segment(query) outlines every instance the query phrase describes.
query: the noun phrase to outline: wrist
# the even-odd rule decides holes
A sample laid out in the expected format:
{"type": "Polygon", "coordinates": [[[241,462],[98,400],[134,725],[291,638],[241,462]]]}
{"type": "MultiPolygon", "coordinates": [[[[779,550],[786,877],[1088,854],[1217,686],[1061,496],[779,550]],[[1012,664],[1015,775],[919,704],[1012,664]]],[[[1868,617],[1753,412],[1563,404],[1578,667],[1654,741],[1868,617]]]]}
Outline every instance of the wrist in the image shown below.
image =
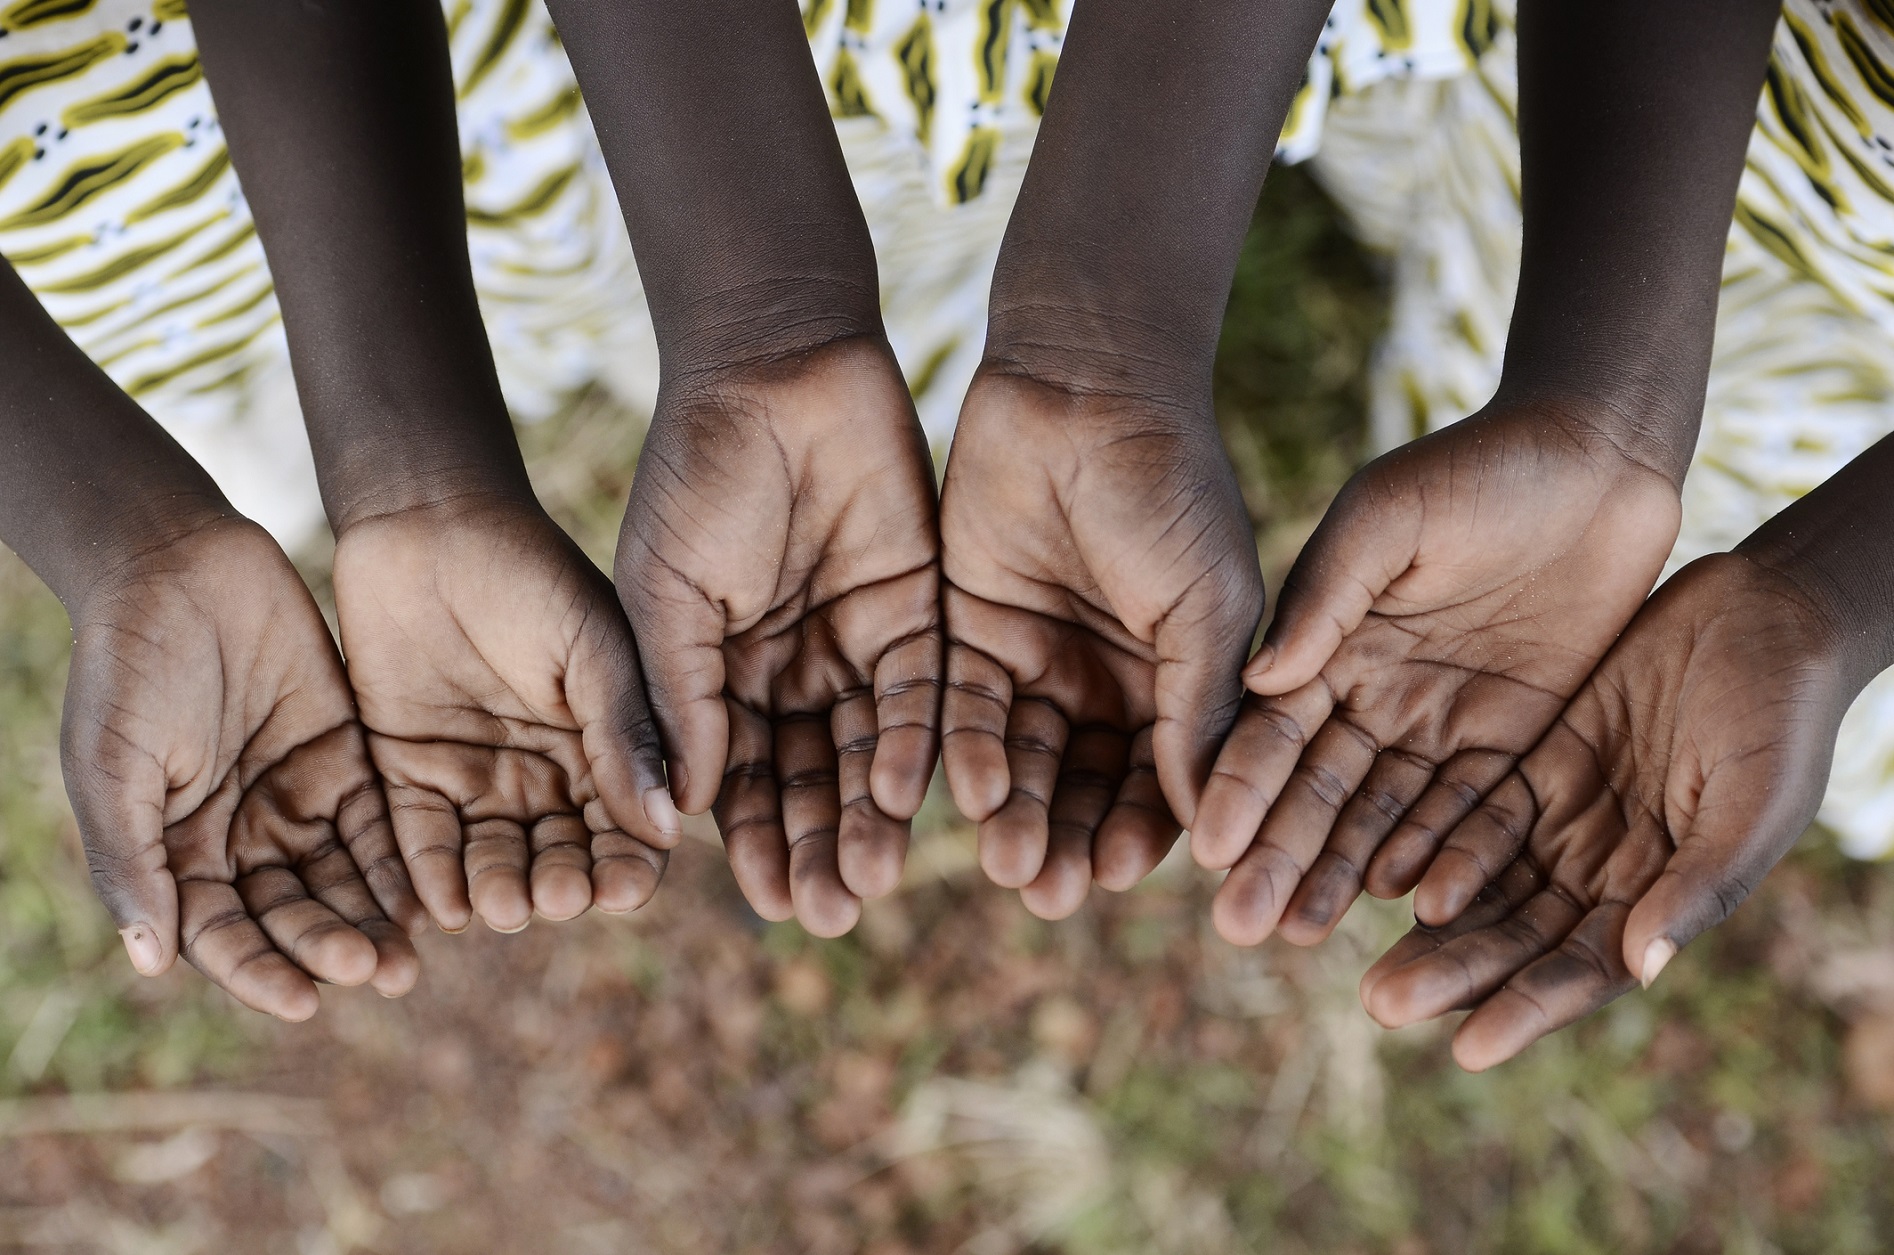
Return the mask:
{"type": "Polygon", "coordinates": [[[1881,672],[1894,665],[1894,572],[1848,543],[1851,538],[1818,526],[1803,526],[1792,516],[1793,506],[1740,543],[1733,552],[1791,589],[1824,627],[1825,644],[1848,681],[1850,695],[1857,693],[1881,672]]]}
{"type": "Polygon", "coordinates": [[[1694,452],[1702,413],[1702,389],[1680,395],[1675,389],[1645,382],[1650,376],[1635,367],[1601,367],[1591,363],[1584,370],[1516,369],[1509,353],[1506,371],[1490,406],[1547,414],[1588,441],[1601,441],[1627,462],[1665,477],[1680,492],[1694,452]]]}
{"type": "Polygon", "coordinates": [[[111,601],[129,584],[170,575],[180,569],[180,559],[198,539],[229,527],[260,533],[255,524],[235,511],[219,494],[189,491],[152,496],[106,520],[101,518],[82,532],[74,548],[83,551],[55,564],[52,573],[41,572],[66,609],[75,629],[99,616],[95,608],[111,601]]]}
{"type": "Polygon", "coordinates": [[[864,273],[707,279],[687,297],[654,302],[654,322],[659,343],[661,369],[668,385],[690,387],[805,358],[837,345],[886,340],[880,313],[878,283],[871,264],[864,273]]]}
{"type": "Polygon", "coordinates": [[[1188,320],[1172,320],[1099,301],[1052,298],[1001,302],[996,295],[990,317],[980,374],[1013,376],[1070,396],[1133,401],[1150,408],[1209,421],[1217,333],[1187,326],[1188,320]]]}

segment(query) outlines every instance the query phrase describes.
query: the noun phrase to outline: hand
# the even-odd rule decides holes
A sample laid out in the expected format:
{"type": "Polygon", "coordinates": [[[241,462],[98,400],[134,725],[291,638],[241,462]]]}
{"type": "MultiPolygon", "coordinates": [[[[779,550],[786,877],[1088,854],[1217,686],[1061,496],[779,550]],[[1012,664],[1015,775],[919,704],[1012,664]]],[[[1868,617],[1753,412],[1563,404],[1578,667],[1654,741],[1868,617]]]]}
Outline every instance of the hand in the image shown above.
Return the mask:
{"type": "Polygon", "coordinates": [[[667,384],[640,458],[615,568],[618,587],[637,631],[680,805],[691,814],[714,806],[736,880],[752,906],[767,920],[797,917],[816,936],[837,936],[854,926],[862,899],[891,892],[902,875],[910,820],[921,804],[936,759],[941,664],[935,500],[929,457],[904,381],[885,342],[850,339],[778,363],[722,370],[667,384]]]}
{"type": "Polygon", "coordinates": [[[1076,911],[1094,879],[1110,889],[1128,889],[1151,870],[1176,840],[1241,696],[1235,678],[1262,611],[1263,591],[1251,528],[1213,423],[1154,399],[1077,393],[988,367],[975,381],[963,408],[947,471],[942,504],[948,670],[942,758],[957,806],[979,825],[979,861],[996,884],[1020,888],[1027,908],[1048,919],[1076,911]]]}
{"type": "Polygon", "coordinates": [[[62,732],[63,767],[94,881],[140,973],[161,974],[179,954],[245,1005],[292,1022],[308,1019],[320,1006],[314,981],[372,986],[388,997],[406,993],[419,975],[409,934],[426,923],[401,863],[339,658],[315,604],[277,545],[257,527],[235,516],[217,514],[148,549],[96,585],[74,609],[74,643],[62,732]]]}
{"type": "Polygon", "coordinates": [[[1327,935],[1362,888],[1382,898],[1406,894],[1424,873],[1440,841],[1534,744],[1648,594],[1677,535],[1679,494],[1670,478],[1628,457],[1604,432],[1611,428],[1569,412],[1494,408],[1371,462],[1346,485],[1292,569],[1271,627],[1243,679],[1252,693],[1217,763],[1192,832],[1193,854],[1207,868],[1232,868],[1213,905],[1214,925],[1233,944],[1256,944],[1278,926],[1291,942],[1309,945],[1327,935]]]}
{"type": "Polygon", "coordinates": [[[637,909],[655,889],[681,828],[665,784],[655,728],[650,721],[630,629],[606,579],[537,505],[472,497],[365,518],[344,528],[337,541],[334,576],[341,639],[373,759],[385,782],[395,833],[420,898],[441,928],[460,932],[476,913],[495,931],[518,932],[536,912],[555,921],[577,916],[591,904],[613,914],[637,909]]]}
{"type": "Polygon", "coordinates": [[[1694,562],[1660,588],[1547,735],[1489,798],[1453,832],[1416,892],[1416,916],[1444,927],[1418,927],[1371,968],[1362,981],[1362,1002],[1379,1022],[1392,1028],[1468,1006],[1475,1008],[1454,1038],[1454,1058],[1469,1071],[1490,1067],[1622,994],[1641,978],[1647,986],[1676,951],[1740,904],[1813,820],[1824,792],[1839,725],[1853,694],[1836,663],[1838,631],[1793,578],[1739,553],[1694,562]]]}

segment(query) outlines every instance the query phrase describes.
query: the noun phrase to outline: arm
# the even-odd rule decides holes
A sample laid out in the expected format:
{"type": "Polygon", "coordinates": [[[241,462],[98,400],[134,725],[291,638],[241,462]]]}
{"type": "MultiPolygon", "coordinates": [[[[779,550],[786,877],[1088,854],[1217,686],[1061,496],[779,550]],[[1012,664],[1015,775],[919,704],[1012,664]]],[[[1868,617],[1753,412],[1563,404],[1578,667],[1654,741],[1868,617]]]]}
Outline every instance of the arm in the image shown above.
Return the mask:
{"type": "Polygon", "coordinates": [[[159,975],[181,954],[244,1004],[296,1021],[317,1009],[316,978],[404,993],[418,973],[413,946],[390,918],[418,925],[419,909],[401,869],[334,645],[311,598],[274,542],[232,510],[209,477],[64,335],[9,266],[0,262],[0,336],[9,350],[0,385],[0,537],[48,581],[73,618],[74,642],[62,728],[62,764],[93,880],[139,972],[159,975]]]}
{"type": "Polygon", "coordinates": [[[1363,1002],[1382,1024],[1397,1026],[1471,1005],[1475,1009],[1455,1034],[1454,1056],[1472,1070],[1491,1066],[1657,975],[1679,950],[1743,902],[1808,827],[1822,802],[1841,719],[1864,685],[1894,661],[1894,513],[1885,488],[1894,472],[1894,438],[1888,438],[1761,528],[1732,552],[1694,562],[1660,588],[1540,744],[1455,832],[1416,892],[1417,915],[1453,921],[1441,928],[1418,928],[1380,960],[1362,981],[1363,1002]]]}
{"type": "Polygon", "coordinates": [[[905,384],[883,337],[873,250],[792,0],[553,0],[551,5],[592,115],[629,227],[661,349],[662,389],[632,490],[616,564],[617,587],[637,631],[680,805],[692,814],[714,805],[736,877],[753,906],[768,919],[797,918],[826,936],[852,927],[863,898],[888,892],[900,881],[909,821],[920,805],[935,761],[941,673],[933,474],[905,384]]]}
{"type": "Polygon", "coordinates": [[[1193,816],[1211,761],[1242,696],[1236,677],[1264,603],[1251,526],[1212,417],[1210,386],[1217,336],[1241,244],[1279,133],[1329,5],[1318,0],[1148,2],[1089,0],[1075,8],[1047,111],[995,271],[985,362],[964,405],[943,489],[942,520],[949,659],[943,762],[959,809],[980,823],[981,863],[998,883],[1022,888],[1029,909],[1052,918],[1075,911],[1093,881],[1121,890],[1143,878],[1193,816]]]}
{"type": "Polygon", "coordinates": [[[191,9],[206,72],[275,279],[325,503],[336,531],[335,588],[344,655],[417,890],[439,924],[457,932],[475,913],[499,931],[522,929],[534,912],[559,920],[587,909],[632,910],[650,896],[678,834],[629,630],[605,580],[537,505],[510,427],[475,298],[467,250],[446,27],[434,0],[341,0],[319,4],[203,0],[191,9]]]}
{"type": "Polygon", "coordinates": [[[1530,0],[1519,18],[1524,236],[1520,283],[1499,392],[1481,413],[1372,462],[1346,486],[1293,568],[1263,646],[1244,677],[1255,696],[1223,756],[1205,820],[1192,832],[1196,856],[1209,867],[1236,866],[1218,906],[1219,925],[1232,940],[1258,941],[1281,923],[1289,939],[1307,944],[1325,937],[1360,890],[1398,897],[1418,882],[1443,837],[1537,740],[1648,594],[1677,535],[1680,487],[1700,422],[1725,239],[1777,9],[1773,0],[1642,5],[1530,0]]]}

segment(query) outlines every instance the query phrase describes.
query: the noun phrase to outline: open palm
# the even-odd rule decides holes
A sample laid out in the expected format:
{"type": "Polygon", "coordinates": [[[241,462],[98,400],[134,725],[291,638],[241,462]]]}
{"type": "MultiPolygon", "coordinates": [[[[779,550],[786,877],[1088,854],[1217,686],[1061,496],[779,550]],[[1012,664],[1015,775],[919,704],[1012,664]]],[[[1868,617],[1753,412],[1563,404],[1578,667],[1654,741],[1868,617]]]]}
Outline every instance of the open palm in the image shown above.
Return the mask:
{"type": "Polygon", "coordinates": [[[338,538],[334,570],[340,636],[374,760],[385,782],[396,835],[422,901],[441,928],[458,932],[477,914],[498,932],[524,929],[535,912],[552,919],[570,919],[594,904],[610,913],[634,910],[652,894],[681,830],[666,788],[655,728],[650,721],[629,626],[606,578],[535,504],[468,499],[364,519],[338,538]]]}
{"type": "Polygon", "coordinates": [[[1628,458],[1595,427],[1567,413],[1495,408],[1399,449],[1367,466],[1345,487],[1293,568],[1265,642],[1244,678],[1252,693],[1220,758],[1193,832],[1193,853],[1205,867],[1232,869],[1214,904],[1215,925],[1233,943],[1254,944],[1279,926],[1289,940],[1307,944],[1326,936],[1363,887],[1379,896],[1399,896],[1414,887],[1444,837],[1536,741],[1648,594],[1676,537],[1680,514],[1677,489],[1667,477],[1628,458]]]}
{"type": "Polygon", "coordinates": [[[835,936],[854,926],[862,899],[888,893],[900,882],[911,819],[923,799],[936,756],[941,662],[935,493],[926,447],[899,369],[883,341],[865,339],[839,342],[798,358],[667,383],[639,462],[616,564],[617,586],[636,629],[679,803],[690,814],[714,807],[734,874],[751,905],[768,920],[796,917],[816,935],[835,936]]]}
{"type": "Polygon", "coordinates": [[[1262,610],[1263,594],[1252,534],[1230,466],[1207,415],[1176,414],[1151,401],[1066,391],[988,367],[970,389],[957,429],[941,500],[949,679],[943,722],[943,761],[956,804],[979,825],[979,861],[996,884],[1021,888],[1028,909],[1051,919],[1076,911],[1095,879],[1108,888],[1127,889],[1151,870],[1175,841],[1241,695],[1235,677],[1262,610]]]}
{"type": "Polygon", "coordinates": [[[1542,740],[1450,837],[1415,893],[1420,925],[1372,968],[1362,982],[1363,1003],[1383,1025],[1398,1026],[1469,1006],[1476,1009],[1455,1034],[1454,1057],[1472,1071],[1494,1065],[1655,975],[1677,950],[1741,903],[1808,826],[1821,803],[1839,726],[1851,696],[1835,663],[1836,631],[1813,611],[1808,595],[1780,573],[1741,555],[1716,555],[1688,566],[1660,589],[1542,740]]]}
{"type": "Polygon", "coordinates": [[[75,641],[61,734],[65,775],[96,888],[119,927],[136,967],[149,976],[166,970],[179,954],[247,1006],[293,1021],[315,1014],[318,980],[400,994],[412,987],[419,969],[409,932],[426,924],[399,857],[341,664],[320,613],[288,561],[267,534],[241,518],[226,515],[151,549],[88,596],[74,614],[75,641]]]}

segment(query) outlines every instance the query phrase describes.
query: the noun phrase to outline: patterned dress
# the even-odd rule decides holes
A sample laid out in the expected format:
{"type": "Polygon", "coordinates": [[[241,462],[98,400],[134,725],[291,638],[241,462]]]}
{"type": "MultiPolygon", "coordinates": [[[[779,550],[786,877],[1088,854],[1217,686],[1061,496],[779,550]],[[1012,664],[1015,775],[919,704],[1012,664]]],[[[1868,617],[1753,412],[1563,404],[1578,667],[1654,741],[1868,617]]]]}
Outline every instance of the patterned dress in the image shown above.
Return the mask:
{"type": "MultiPolygon", "coordinates": [[[[322,521],[268,273],[196,62],[183,0],[0,0],[0,247],[76,340],[204,462],[240,506],[293,546],[322,521]]],[[[1789,0],[1780,26],[1730,240],[1706,418],[1674,564],[1731,544],[1894,427],[1894,11],[1887,0],[1789,0]]],[[[1393,322],[1374,364],[1372,428],[1384,448],[1472,413],[1495,388],[1518,264],[1516,100],[1510,0],[1337,0],[1277,150],[1284,161],[1310,159],[1365,241],[1391,257],[1393,322]]],[[[936,448],[943,446],[980,351],[992,265],[1056,66],[1070,0],[804,0],[804,22],[879,254],[888,330],[936,448]]],[[[551,412],[578,388],[600,383],[646,414],[657,391],[656,348],[622,223],[569,68],[539,0],[445,0],[457,83],[473,268],[509,403],[524,422],[551,412]]],[[[1894,849],[1894,678],[1882,677],[1849,715],[1822,819],[1861,857],[1894,849]]]]}

